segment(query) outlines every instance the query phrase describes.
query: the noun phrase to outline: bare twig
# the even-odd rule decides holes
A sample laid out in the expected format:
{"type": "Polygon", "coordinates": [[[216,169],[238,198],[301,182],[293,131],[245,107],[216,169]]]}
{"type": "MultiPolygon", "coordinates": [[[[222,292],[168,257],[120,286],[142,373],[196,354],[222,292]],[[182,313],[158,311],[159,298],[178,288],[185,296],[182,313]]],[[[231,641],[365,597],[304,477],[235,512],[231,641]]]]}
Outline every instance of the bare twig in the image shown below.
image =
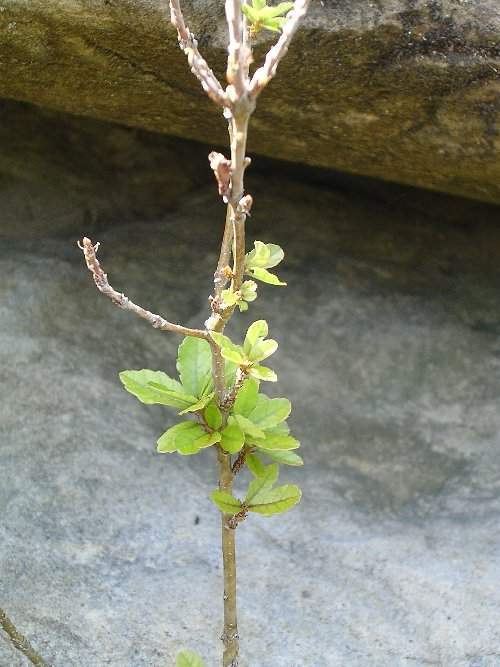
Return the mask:
{"type": "Polygon", "coordinates": [[[165,331],[169,331],[186,336],[190,336],[209,340],[209,337],[206,331],[198,329],[194,329],[169,322],[162,317],[149,311],[134,303],[122,293],[117,292],[109,283],[107,276],[100,265],[96,255],[99,244],[93,244],[91,240],[85,237],[78,245],[83,252],[88,269],[92,273],[96,286],[100,292],[112,300],[121,309],[130,311],[149,322],[154,328],[165,331]]]}
{"type": "Polygon", "coordinates": [[[251,97],[255,99],[269,82],[275,75],[278,64],[287,53],[290,43],[297,29],[300,22],[307,12],[311,0],[295,0],[294,6],[289,15],[288,19],[284,25],[282,33],[276,44],[270,49],[266,56],[264,64],[255,71],[249,85],[249,93],[251,97]]]}
{"type": "Polygon", "coordinates": [[[0,608],[0,626],[8,636],[13,646],[19,651],[24,654],[31,663],[37,667],[50,667],[35,650],[30,643],[16,628],[3,609],[0,608]]]}
{"type": "Polygon", "coordinates": [[[200,53],[198,49],[197,41],[185,23],[180,5],[179,0],[170,0],[170,4],[171,22],[178,32],[178,38],[180,47],[187,57],[192,72],[200,82],[204,90],[211,99],[218,105],[224,107],[228,105],[228,98],[217,78],[209,67],[207,63],[200,53]]]}
{"type": "Polygon", "coordinates": [[[226,0],[225,5],[226,16],[229,34],[227,76],[228,83],[234,87],[234,101],[239,100],[246,95],[248,82],[246,73],[247,73],[251,55],[247,43],[244,27],[243,16],[241,8],[242,3],[241,0],[226,0]]]}

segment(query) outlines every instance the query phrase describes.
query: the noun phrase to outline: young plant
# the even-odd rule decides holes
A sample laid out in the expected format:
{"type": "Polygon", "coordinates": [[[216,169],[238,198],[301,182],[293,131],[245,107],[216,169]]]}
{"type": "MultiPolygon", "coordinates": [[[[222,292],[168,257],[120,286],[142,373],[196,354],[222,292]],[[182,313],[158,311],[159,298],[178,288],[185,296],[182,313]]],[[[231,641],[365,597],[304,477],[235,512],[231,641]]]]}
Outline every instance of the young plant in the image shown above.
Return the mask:
{"type": "MultiPolygon", "coordinates": [[[[177,360],[178,380],[159,370],[122,371],[120,378],[126,390],[146,404],[159,404],[174,408],[182,419],[158,438],[158,452],[194,455],[206,448],[213,448],[217,460],[219,484],[210,497],[221,513],[224,586],[223,667],[237,667],[239,651],[236,599],[236,566],[235,531],[251,512],[267,516],[286,512],[300,500],[301,490],[295,485],[276,486],[280,465],[302,466],[302,460],[295,452],[300,443],[290,434],[286,420],[292,408],[287,398],[269,398],[262,390],[261,383],[277,381],[276,373],[264,363],[276,350],[279,344],[268,336],[268,325],[263,319],[250,324],[242,344],[235,343],[223,332],[236,308],[245,312],[257,296],[257,281],[277,286],[285,285],[272,270],[284,259],[283,250],[277,245],[255,241],[253,249],[246,253],[244,228],[254,200],[244,190],[244,173],[250,162],[246,155],[247,130],[258,96],[273,77],[308,6],[310,0],[298,0],[268,7],[264,0],[252,0],[252,5],[236,0],[226,0],[225,8],[229,34],[227,72],[228,86],[224,89],[199,52],[196,39],[186,25],[178,0],[170,0],[171,22],[177,30],[180,47],[186,55],[192,71],[209,97],[221,108],[228,122],[231,154],[230,160],[216,151],[209,154],[209,162],[217,181],[219,193],[227,205],[226,222],[210,301],[211,313],[203,328],[196,329],[173,323],[137,305],[111,286],[96,256],[99,244],[85,237],[80,246],[98,289],[122,309],[133,312],[148,321],[155,328],[180,334],[185,337],[179,347],[177,360]],[[281,33],[260,66],[251,74],[253,60],[252,39],[261,29],[281,33]],[[244,494],[233,495],[233,480],[245,469],[249,469],[251,480],[244,494]]],[[[177,667],[203,667],[202,659],[190,650],[177,655],[177,667]]]]}

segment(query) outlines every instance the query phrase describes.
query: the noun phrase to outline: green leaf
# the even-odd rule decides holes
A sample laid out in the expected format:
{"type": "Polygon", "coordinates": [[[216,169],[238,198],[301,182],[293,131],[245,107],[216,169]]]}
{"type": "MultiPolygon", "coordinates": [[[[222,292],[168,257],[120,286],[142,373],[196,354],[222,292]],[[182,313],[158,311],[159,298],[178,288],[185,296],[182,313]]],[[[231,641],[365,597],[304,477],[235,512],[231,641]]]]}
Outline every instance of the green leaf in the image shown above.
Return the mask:
{"type": "Polygon", "coordinates": [[[282,261],[284,257],[284,253],[281,247],[275,244],[266,244],[259,241],[254,241],[254,250],[246,254],[245,264],[246,270],[253,268],[264,268],[266,269],[274,267],[282,261]]]}
{"type": "Polygon", "coordinates": [[[198,453],[201,449],[212,445],[220,441],[221,437],[220,433],[207,433],[202,426],[191,421],[184,421],[168,429],[157,441],[157,451],[161,453],[171,453],[176,451],[183,455],[192,455],[198,453]]]}
{"type": "Polygon", "coordinates": [[[258,23],[259,21],[259,12],[253,7],[247,4],[243,4],[242,6],[242,10],[243,12],[252,23],[258,23]]]}
{"type": "Polygon", "coordinates": [[[265,438],[265,434],[263,430],[260,429],[247,418],[241,415],[234,415],[234,418],[244,433],[253,438],[265,438]]]}
{"type": "Polygon", "coordinates": [[[256,405],[248,417],[255,425],[264,430],[271,429],[287,419],[291,411],[291,404],[289,400],[285,398],[270,398],[263,394],[259,394],[256,405]]]}
{"type": "Polygon", "coordinates": [[[256,293],[258,286],[253,280],[248,280],[243,282],[240,290],[241,296],[245,301],[252,302],[257,298],[257,293],[256,293]]]}
{"type": "Polygon", "coordinates": [[[207,424],[210,428],[214,430],[218,430],[222,424],[222,415],[220,410],[215,403],[211,403],[206,407],[204,414],[204,418],[207,424]]]}
{"type": "Polygon", "coordinates": [[[259,342],[259,339],[265,338],[268,334],[268,323],[264,320],[260,320],[253,322],[248,329],[244,340],[243,349],[246,355],[249,357],[255,344],[259,342]]]}
{"type": "Polygon", "coordinates": [[[253,365],[249,370],[249,375],[254,378],[259,380],[275,382],[277,381],[277,376],[275,372],[268,368],[263,366],[257,365],[253,365]]]}
{"type": "Polygon", "coordinates": [[[233,515],[240,511],[242,505],[241,501],[229,494],[218,490],[214,490],[211,495],[212,500],[223,513],[233,515]]]}
{"type": "Polygon", "coordinates": [[[290,433],[290,429],[287,422],[285,421],[271,428],[267,429],[267,433],[270,434],[278,434],[287,435],[290,433]]]}
{"type": "Polygon", "coordinates": [[[252,0],[252,4],[254,9],[259,10],[265,7],[266,5],[266,0],[252,0]]]}
{"type": "Polygon", "coordinates": [[[278,464],[272,464],[265,467],[263,474],[257,477],[252,481],[250,482],[244,502],[246,505],[250,506],[259,502],[262,495],[268,492],[277,481],[279,473],[279,468],[278,464]]]}
{"type": "MultiPolygon", "coordinates": [[[[275,32],[280,32],[282,29],[287,19],[283,17],[278,17],[276,18],[262,18],[260,24],[262,28],[275,32]]],[[[276,282],[272,284],[277,284],[276,282]]]]}
{"type": "Polygon", "coordinates": [[[259,13],[260,19],[265,19],[279,17],[283,17],[293,8],[294,4],[293,2],[282,2],[275,6],[267,6],[263,8],[259,13]]]}
{"type": "Polygon", "coordinates": [[[294,485],[287,485],[264,491],[258,495],[258,502],[248,505],[248,510],[254,512],[269,516],[275,514],[284,512],[290,509],[301,500],[301,492],[298,486],[294,485]]]}
{"type": "Polygon", "coordinates": [[[278,346],[278,342],[272,339],[262,340],[259,339],[253,346],[249,355],[248,356],[250,361],[261,361],[267,358],[273,354],[277,350],[278,346]]]}
{"type": "Polygon", "coordinates": [[[135,396],[142,402],[146,404],[158,404],[170,406],[182,409],[186,408],[198,399],[194,396],[185,394],[182,385],[168,376],[167,374],[160,371],[153,371],[145,369],[138,371],[127,370],[120,373],[119,377],[126,390],[135,396]]]}
{"type": "MultiPolygon", "coordinates": [[[[303,466],[303,461],[301,457],[292,451],[286,450],[267,450],[263,448],[259,448],[259,451],[264,454],[265,454],[273,460],[281,464],[293,466],[303,466]]],[[[248,456],[247,458],[247,464],[248,462],[248,456]]]]}
{"type": "MultiPolygon", "coordinates": [[[[259,268],[251,268],[249,271],[252,277],[256,278],[256,279],[269,284],[279,286],[285,286],[288,284],[282,281],[274,274],[263,268],[259,268]]],[[[267,28],[270,23],[278,19],[271,19],[262,26],[267,28]]],[[[267,29],[273,29],[272,27],[267,29]]]]}
{"type": "Polygon", "coordinates": [[[296,449],[300,446],[300,442],[293,437],[288,435],[266,433],[266,437],[264,439],[256,438],[253,439],[252,444],[267,450],[291,450],[296,449]]]}
{"type": "Polygon", "coordinates": [[[191,405],[177,414],[182,415],[189,413],[196,412],[202,410],[213,398],[214,392],[211,393],[204,396],[196,402],[191,405]]]}
{"type": "Polygon", "coordinates": [[[212,379],[212,357],[209,343],[205,340],[199,338],[187,336],[183,341],[178,348],[177,367],[183,388],[185,393],[192,395],[199,398],[210,392],[213,384],[212,379]]]}
{"type": "Polygon", "coordinates": [[[226,289],[221,292],[221,295],[224,303],[224,307],[230,307],[234,305],[239,301],[240,297],[236,292],[234,292],[230,289],[226,289]]]}
{"type": "Polygon", "coordinates": [[[183,650],[177,654],[176,661],[176,667],[205,667],[205,664],[201,658],[198,654],[192,651],[187,650],[183,650]]]}
{"type": "Polygon", "coordinates": [[[227,452],[232,454],[241,450],[245,440],[244,433],[238,424],[233,421],[226,426],[221,433],[220,445],[227,452]]]}
{"type": "Polygon", "coordinates": [[[258,393],[259,389],[259,382],[252,378],[247,378],[238,392],[233,408],[234,414],[248,417],[257,404],[258,393]]]}
{"type": "Polygon", "coordinates": [[[221,349],[221,353],[224,358],[237,364],[243,364],[247,362],[247,359],[241,347],[234,344],[232,342],[228,337],[220,333],[211,331],[210,335],[221,349]]]}
{"type": "Polygon", "coordinates": [[[246,463],[251,473],[256,477],[260,477],[265,474],[266,469],[264,465],[258,457],[254,454],[249,454],[246,458],[246,463]]]}

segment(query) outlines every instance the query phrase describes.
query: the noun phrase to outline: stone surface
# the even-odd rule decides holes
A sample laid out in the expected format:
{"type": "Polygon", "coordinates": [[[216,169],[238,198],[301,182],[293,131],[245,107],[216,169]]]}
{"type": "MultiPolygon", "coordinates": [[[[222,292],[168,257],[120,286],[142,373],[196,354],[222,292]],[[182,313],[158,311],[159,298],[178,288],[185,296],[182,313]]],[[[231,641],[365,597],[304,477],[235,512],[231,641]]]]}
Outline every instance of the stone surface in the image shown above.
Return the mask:
{"type": "MultiPolygon", "coordinates": [[[[500,9],[497,0],[381,0],[354,3],[350,0],[327,0],[315,3],[277,77],[261,99],[251,132],[250,150],[268,156],[322,166],[491,201],[500,202],[500,170],[499,147],[500,53],[499,49],[500,9]]],[[[2,0],[0,7],[0,95],[53,108],[221,145],[226,143],[225,124],[191,76],[168,23],[164,0],[2,0]]],[[[225,33],[222,3],[206,0],[186,3],[186,12],[204,52],[220,77],[224,73],[225,33]]],[[[269,44],[257,46],[258,57],[269,44]]]]}
{"type": "MultiPolygon", "coordinates": [[[[306,467],[282,471],[282,479],[302,484],[304,502],[280,520],[252,517],[238,529],[240,616],[244,667],[497,667],[500,662],[500,555],[498,539],[500,512],[500,360],[500,232],[497,219],[477,219],[464,202],[454,223],[445,223],[433,207],[423,210],[410,192],[387,205],[376,199],[254,175],[255,208],[248,236],[284,244],[288,256],[280,274],[290,283],[286,291],[262,286],[261,297],[233,329],[234,336],[253,318],[266,317],[281,346],[273,361],[280,380],[270,391],[290,395],[294,402],[293,427],[302,440],[306,467]]],[[[218,664],[221,602],[218,519],[207,497],[215,483],[212,451],[190,459],[156,455],[154,440],[176,418],[169,410],[139,404],[121,389],[116,374],[125,367],[173,368],[177,340],[116,309],[94,290],[72,237],[1,241],[0,360],[2,394],[0,402],[0,601],[21,629],[54,667],[172,667],[176,650],[187,645],[200,650],[210,667],[218,664]]],[[[117,225],[99,233],[101,259],[115,287],[177,321],[200,324],[207,314],[206,298],[216,257],[215,227],[219,230],[224,211],[210,189],[154,225],[117,225]]],[[[0,665],[7,667],[27,667],[6,641],[0,641],[0,665]]]]}
{"type": "Polygon", "coordinates": [[[202,145],[121,126],[49,111],[26,104],[0,99],[0,203],[1,207],[0,238],[43,236],[68,233],[85,225],[105,225],[139,219],[157,219],[189,192],[211,177],[206,157],[207,149],[202,145]]]}

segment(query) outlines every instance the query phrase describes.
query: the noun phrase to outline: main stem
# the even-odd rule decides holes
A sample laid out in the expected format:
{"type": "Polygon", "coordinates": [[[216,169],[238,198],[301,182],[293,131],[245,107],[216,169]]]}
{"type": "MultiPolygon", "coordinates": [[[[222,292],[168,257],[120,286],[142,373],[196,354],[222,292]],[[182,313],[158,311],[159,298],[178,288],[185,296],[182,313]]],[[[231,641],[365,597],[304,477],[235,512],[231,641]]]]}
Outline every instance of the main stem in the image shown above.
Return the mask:
{"type": "MultiPolygon", "coordinates": [[[[235,530],[230,528],[227,522],[231,515],[221,514],[221,518],[223,566],[224,592],[223,598],[224,606],[224,626],[221,638],[224,644],[223,659],[223,667],[238,667],[239,639],[237,623],[236,559],[235,530]]],[[[219,475],[219,487],[221,491],[232,494],[233,478],[230,455],[219,448],[218,453],[219,475]]]]}
{"type": "MultiPolygon", "coordinates": [[[[224,270],[228,263],[231,252],[233,257],[232,281],[231,285],[233,290],[239,290],[244,274],[245,248],[245,224],[246,214],[239,205],[244,193],[244,173],[246,165],[245,155],[248,123],[253,107],[244,101],[243,109],[239,108],[229,120],[229,130],[231,142],[231,195],[229,200],[224,234],[215,279],[214,299],[219,297],[224,285],[224,270]]],[[[221,519],[224,592],[223,598],[224,608],[224,625],[221,637],[224,645],[222,667],[238,667],[239,641],[237,622],[236,557],[235,530],[227,525],[231,515],[221,514],[221,519]]],[[[230,404],[227,400],[224,371],[224,360],[218,345],[212,345],[212,368],[217,399],[225,420],[237,392],[229,392],[230,404]]],[[[217,450],[219,478],[219,490],[232,495],[233,477],[231,456],[218,445],[217,450]]],[[[207,320],[207,328],[222,332],[233,311],[229,309],[224,315],[207,320]]]]}

